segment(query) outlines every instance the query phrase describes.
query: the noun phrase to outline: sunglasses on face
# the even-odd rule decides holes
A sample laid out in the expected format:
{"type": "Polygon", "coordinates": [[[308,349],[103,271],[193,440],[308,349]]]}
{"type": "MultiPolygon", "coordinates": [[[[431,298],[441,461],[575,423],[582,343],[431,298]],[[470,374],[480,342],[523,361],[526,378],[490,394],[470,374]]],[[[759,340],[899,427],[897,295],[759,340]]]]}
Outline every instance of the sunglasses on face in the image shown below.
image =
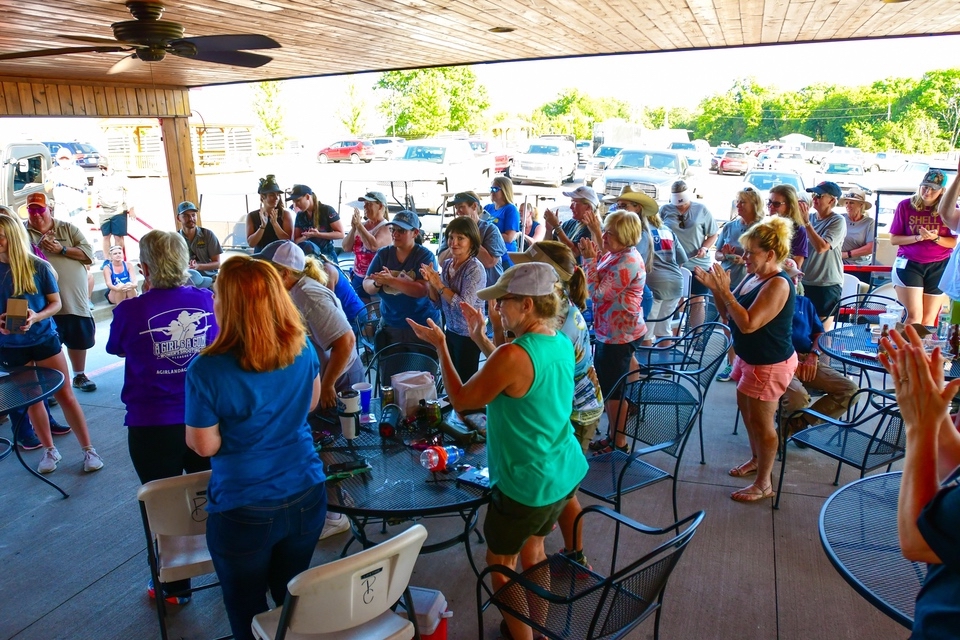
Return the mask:
{"type": "Polygon", "coordinates": [[[492,193],[496,193],[501,191],[501,188],[496,186],[494,186],[490,188],[490,192],[492,193]]]}
{"type": "Polygon", "coordinates": [[[787,204],[783,201],[779,201],[769,200],[767,202],[767,206],[771,208],[778,208],[781,206],[787,204]]]}

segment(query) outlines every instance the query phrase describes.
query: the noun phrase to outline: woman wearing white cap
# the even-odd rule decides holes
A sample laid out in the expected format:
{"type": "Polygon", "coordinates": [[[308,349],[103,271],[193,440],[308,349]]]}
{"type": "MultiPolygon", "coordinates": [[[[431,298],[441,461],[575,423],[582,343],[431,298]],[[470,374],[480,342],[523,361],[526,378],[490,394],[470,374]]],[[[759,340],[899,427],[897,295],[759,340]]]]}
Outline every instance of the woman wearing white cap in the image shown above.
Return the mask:
{"type": "Polygon", "coordinates": [[[389,219],[386,197],[381,192],[370,191],[358,199],[363,205],[363,216],[356,208],[351,219],[351,226],[344,238],[342,244],[345,250],[353,250],[354,262],[351,272],[351,285],[364,302],[370,302],[371,296],[363,289],[363,281],[367,274],[367,270],[377,251],[391,243],[391,235],[386,223],[389,219]]]}
{"type": "MultiPolygon", "coordinates": [[[[587,464],[569,423],[574,392],[574,349],[570,341],[554,328],[559,305],[556,270],[546,263],[526,263],[508,268],[495,286],[480,290],[477,295],[483,300],[496,300],[505,328],[516,336],[514,341],[495,348],[477,375],[462,383],[454,366],[441,328],[432,320],[425,326],[409,321],[419,337],[435,346],[440,354],[445,387],[454,409],[459,412],[486,407],[488,416],[487,451],[492,491],[483,527],[487,545],[487,565],[502,565],[514,570],[518,557],[525,569],[545,560],[544,540],[587,473],[587,464]]],[[[509,638],[531,638],[531,629],[513,617],[505,614],[501,634],[509,638]]],[[[494,591],[507,584],[508,575],[495,571],[491,575],[494,591]]],[[[471,336],[480,343],[484,341],[482,321],[471,325],[471,336]]]]}

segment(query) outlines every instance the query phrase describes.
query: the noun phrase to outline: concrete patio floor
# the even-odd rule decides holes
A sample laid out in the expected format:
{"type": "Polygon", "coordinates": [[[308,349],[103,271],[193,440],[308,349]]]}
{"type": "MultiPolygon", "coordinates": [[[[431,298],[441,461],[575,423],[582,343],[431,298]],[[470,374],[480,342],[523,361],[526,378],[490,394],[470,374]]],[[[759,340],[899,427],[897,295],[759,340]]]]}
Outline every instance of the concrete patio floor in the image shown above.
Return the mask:
{"type": "MultiPolygon", "coordinates": [[[[831,483],[836,465],[811,451],[791,450],[780,511],[772,510],[772,501],[741,505],[729,499],[730,491],[747,483],[727,476],[727,470],[750,456],[745,432],[732,436],[735,407],[733,383],[714,383],[707,398],[704,423],[707,465],[700,465],[698,435],[692,434],[681,466],[678,494],[680,517],[703,508],[707,516],[667,586],[661,632],[661,638],[727,640],[887,639],[908,638],[909,632],[873,608],[847,585],[827,560],[818,538],[817,521],[823,501],[835,490],[831,483]]],[[[109,322],[98,323],[98,346],[91,352],[87,370],[100,388],[94,393],[79,393],[96,445],[107,465],[99,473],[83,474],[79,447],[72,434],[56,439],[64,460],[52,478],[72,495],[67,500],[23,470],[13,456],[0,463],[0,637],[27,640],[79,639],[122,640],[159,638],[155,609],[145,592],[149,574],[136,494],[138,482],[128,457],[121,394],[123,365],[101,351],[109,332],[109,322]]],[[[411,584],[442,590],[454,615],[449,622],[449,639],[466,640],[477,637],[475,579],[461,546],[419,559],[411,584]]],[[[175,608],[169,619],[170,638],[209,638],[229,632],[218,588],[198,593],[189,605],[175,608]]],[[[661,526],[671,523],[670,483],[662,483],[626,498],[623,513],[646,524],[661,526]]],[[[347,538],[343,534],[321,542],[312,561],[317,565],[336,558],[347,538]]],[[[593,558],[590,550],[613,542],[609,531],[602,528],[588,533],[587,556],[593,558]]],[[[457,525],[451,520],[430,520],[425,523],[435,541],[457,525]]],[[[500,616],[494,611],[486,613],[484,639],[496,639],[500,616]]],[[[628,637],[653,638],[652,617],[628,637]]],[[[563,545],[558,531],[547,538],[547,551],[554,552],[563,545]]],[[[641,549],[625,541],[620,553],[640,555],[641,549]]],[[[485,548],[474,544],[474,556],[482,568],[485,548]]],[[[32,467],[39,461],[40,451],[24,453],[32,467]]],[[[854,480],[858,474],[844,469],[840,484],[854,480]]],[[[394,534],[409,525],[391,527],[394,534]]]]}

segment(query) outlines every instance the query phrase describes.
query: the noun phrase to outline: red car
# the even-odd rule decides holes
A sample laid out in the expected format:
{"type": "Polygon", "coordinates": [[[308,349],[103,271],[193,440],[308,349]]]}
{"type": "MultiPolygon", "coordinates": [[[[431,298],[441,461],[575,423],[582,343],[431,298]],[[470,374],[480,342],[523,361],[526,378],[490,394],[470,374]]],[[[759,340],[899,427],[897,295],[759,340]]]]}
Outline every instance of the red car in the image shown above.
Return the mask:
{"type": "Polygon", "coordinates": [[[717,170],[718,175],[722,175],[726,173],[736,173],[740,175],[744,175],[749,171],[750,167],[749,161],[745,152],[738,150],[728,150],[720,159],[718,163],[717,170]]]}
{"type": "Polygon", "coordinates": [[[374,159],[375,155],[374,145],[369,141],[359,140],[355,139],[338,141],[319,151],[317,157],[318,162],[325,163],[329,161],[338,162],[343,160],[347,160],[354,164],[358,164],[362,161],[368,163],[374,159]]]}

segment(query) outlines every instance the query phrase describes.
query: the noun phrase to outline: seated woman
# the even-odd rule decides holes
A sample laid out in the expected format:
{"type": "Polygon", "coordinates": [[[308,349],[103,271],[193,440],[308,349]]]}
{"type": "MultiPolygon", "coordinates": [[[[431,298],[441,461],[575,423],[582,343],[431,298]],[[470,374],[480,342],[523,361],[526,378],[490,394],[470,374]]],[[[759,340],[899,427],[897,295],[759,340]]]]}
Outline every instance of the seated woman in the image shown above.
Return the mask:
{"type": "Polygon", "coordinates": [[[540,220],[540,216],[538,208],[534,204],[527,202],[523,202],[519,207],[519,211],[521,219],[524,249],[544,239],[546,227],[540,220]]]}
{"type": "Polygon", "coordinates": [[[207,545],[221,586],[224,603],[234,639],[253,640],[251,621],[255,615],[267,611],[267,590],[277,606],[284,602],[288,581],[308,568],[325,520],[326,500],[324,466],[315,450],[307,415],[319,402],[321,386],[317,356],[307,337],[300,316],[275,269],[265,262],[243,255],[231,258],[221,267],[216,285],[215,314],[221,333],[188,367],[186,379],[186,442],[197,454],[211,458],[212,473],[207,492],[207,545]]]}
{"type": "Polygon", "coordinates": [[[393,240],[393,244],[380,249],[370,264],[363,285],[366,292],[371,295],[380,294],[381,312],[380,325],[373,340],[377,351],[395,343],[423,342],[407,324],[407,318],[424,325],[428,319],[440,323],[440,313],[428,297],[429,285],[421,273],[421,267],[426,264],[437,270],[436,258],[432,252],[417,242],[420,231],[419,218],[415,212],[404,210],[395,214],[393,219],[388,223],[393,240]]]}
{"type": "Polygon", "coordinates": [[[104,261],[102,268],[105,283],[108,289],[106,296],[109,302],[115,305],[126,299],[134,298],[138,295],[136,270],[130,268],[129,263],[123,260],[123,248],[118,245],[110,247],[110,260],[104,261]]]}
{"type": "Polygon", "coordinates": [[[960,391],[960,378],[944,384],[944,359],[938,348],[928,356],[914,327],[907,325],[904,337],[891,330],[890,338],[883,341],[884,352],[880,358],[893,380],[900,412],[906,429],[906,449],[898,505],[898,532],[902,554],[910,561],[928,563],[927,575],[917,596],[911,639],[955,638],[960,624],[960,533],[960,435],[949,414],[951,401],[960,391]]]}
{"type": "MultiPolygon", "coordinates": [[[[556,271],[549,263],[528,263],[509,268],[495,285],[477,293],[482,300],[495,300],[505,327],[517,337],[514,341],[497,347],[477,374],[463,383],[454,367],[443,331],[432,319],[425,326],[409,320],[411,327],[440,353],[444,383],[454,409],[460,412],[487,407],[487,452],[492,492],[483,527],[487,543],[486,563],[515,568],[518,557],[525,569],[545,560],[544,541],[588,470],[587,464],[569,421],[574,394],[574,349],[570,340],[554,328],[559,306],[556,271]]],[[[531,628],[507,614],[500,632],[508,638],[531,638],[531,628]]],[[[486,339],[481,321],[471,323],[471,335],[479,345],[486,339]]],[[[492,573],[493,589],[503,588],[508,578],[502,573],[492,573]]],[[[470,315],[479,318],[475,308],[470,315]]]]}

